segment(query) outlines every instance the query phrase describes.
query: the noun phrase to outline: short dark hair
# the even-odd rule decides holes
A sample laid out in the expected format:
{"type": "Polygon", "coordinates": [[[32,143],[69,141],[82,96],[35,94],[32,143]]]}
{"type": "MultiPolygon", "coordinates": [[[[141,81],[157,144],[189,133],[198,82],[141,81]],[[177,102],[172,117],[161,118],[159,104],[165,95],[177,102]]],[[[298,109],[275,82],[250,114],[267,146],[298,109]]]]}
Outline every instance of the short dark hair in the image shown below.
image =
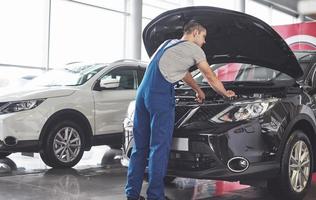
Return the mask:
{"type": "Polygon", "coordinates": [[[183,32],[183,33],[188,34],[192,33],[194,30],[198,30],[199,32],[207,30],[206,29],[206,28],[198,22],[193,20],[190,21],[184,25],[183,32]]]}

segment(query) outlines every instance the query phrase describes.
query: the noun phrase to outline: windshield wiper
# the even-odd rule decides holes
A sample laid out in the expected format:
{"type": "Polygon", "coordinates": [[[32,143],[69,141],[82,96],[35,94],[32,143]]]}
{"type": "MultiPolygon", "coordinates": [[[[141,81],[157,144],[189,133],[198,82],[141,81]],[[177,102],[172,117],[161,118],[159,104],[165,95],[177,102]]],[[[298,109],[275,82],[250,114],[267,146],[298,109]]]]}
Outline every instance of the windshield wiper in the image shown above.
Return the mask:
{"type": "Polygon", "coordinates": [[[222,83],[225,85],[229,85],[240,86],[240,87],[245,86],[270,86],[274,85],[274,82],[270,80],[268,81],[238,81],[226,82],[222,83]]]}
{"type": "MultiPolygon", "coordinates": [[[[224,85],[228,85],[243,86],[270,86],[274,85],[274,82],[270,80],[268,81],[235,81],[223,82],[224,85]]],[[[197,83],[202,86],[209,85],[207,82],[200,82],[202,83],[197,83]]]]}

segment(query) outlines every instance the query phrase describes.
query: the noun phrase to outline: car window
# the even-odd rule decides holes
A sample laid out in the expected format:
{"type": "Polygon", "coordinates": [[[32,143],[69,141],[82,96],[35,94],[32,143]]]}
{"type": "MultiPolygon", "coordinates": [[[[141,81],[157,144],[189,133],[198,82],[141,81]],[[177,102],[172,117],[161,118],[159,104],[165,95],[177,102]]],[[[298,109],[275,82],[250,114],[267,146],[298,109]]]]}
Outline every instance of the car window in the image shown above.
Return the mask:
{"type": "MultiPolygon", "coordinates": [[[[212,65],[210,66],[220,80],[224,82],[233,81],[260,81],[281,80],[289,80],[293,79],[289,76],[276,70],[260,66],[250,64],[234,63],[224,64],[226,63],[222,64],[218,64],[212,65]]],[[[197,83],[207,83],[207,82],[204,78],[201,73],[199,73],[193,78],[195,79],[197,83]]]]}
{"type": "Polygon", "coordinates": [[[112,79],[116,79],[119,83],[119,87],[114,89],[137,89],[137,84],[136,79],[137,75],[137,71],[132,69],[114,69],[101,78],[103,80],[112,79]]]}
{"type": "Polygon", "coordinates": [[[273,79],[274,80],[288,80],[292,79],[291,77],[287,75],[276,70],[275,70],[268,68],[255,65],[245,64],[243,64],[237,74],[235,81],[268,81],[273,79]]]}
{"type": "Polygon", "coordinates": [[[138,72],[138,86],[139,86],[142,80],[145,73],[145,70],[143,69],[139,69],[138,72]]]}

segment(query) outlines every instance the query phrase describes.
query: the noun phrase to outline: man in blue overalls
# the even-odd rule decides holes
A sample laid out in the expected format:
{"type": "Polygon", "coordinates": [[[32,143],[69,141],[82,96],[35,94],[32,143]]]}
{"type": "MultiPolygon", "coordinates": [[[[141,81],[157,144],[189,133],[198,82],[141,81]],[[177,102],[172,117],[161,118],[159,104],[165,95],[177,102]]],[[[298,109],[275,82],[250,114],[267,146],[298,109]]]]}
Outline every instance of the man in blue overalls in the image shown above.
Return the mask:
{"type": "Polygon", "coordinates": [[[163,180],[166,172],[169,157],[169,153],[172,142],[172,137],[174,126],[175,99],[174,90],[174,83],[182,79],[185,82],[196,92],[197,101],[201,103],[205,99],[205,95],[188,71],[191,66],[196,65],[203,74],[215,91],[224,96],[229,97],[236,95],[233,91],[226,90],[221,82],[217,78],[215,74],[210,68],[204,52],[201,48],[205,41],[206,29],[200,24],[191,20],[184,28],[184,33],[182,39],[167,40],[157,49],[150,62],[136,96],[136,103],[133,132],[135,143],[132,152],[128,169],[128,177],[127,184],[125,189],[128,200],[132,200],[145,199],[140,195],[145,169],[148,163],[148,183],[147,196],[148,200],[164,200],[164,184],[163,180]]]}

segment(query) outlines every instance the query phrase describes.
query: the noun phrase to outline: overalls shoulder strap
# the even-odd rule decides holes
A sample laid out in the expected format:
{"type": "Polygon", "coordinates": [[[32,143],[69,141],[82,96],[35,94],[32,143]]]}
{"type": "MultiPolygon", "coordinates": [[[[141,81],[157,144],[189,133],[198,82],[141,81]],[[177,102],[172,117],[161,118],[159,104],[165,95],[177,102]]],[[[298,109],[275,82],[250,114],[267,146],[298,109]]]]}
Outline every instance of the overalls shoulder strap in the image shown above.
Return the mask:
{"type": "Polygon", "coordinates": [[[183,42],[186,42],[188,40],[180,40],[176,42],[175,43],[170,45],[171,46],[166,46],[172,41],[171,39],[167,40],[160,50],[165,51],[170,48],[179,44],[183,42]]]}

